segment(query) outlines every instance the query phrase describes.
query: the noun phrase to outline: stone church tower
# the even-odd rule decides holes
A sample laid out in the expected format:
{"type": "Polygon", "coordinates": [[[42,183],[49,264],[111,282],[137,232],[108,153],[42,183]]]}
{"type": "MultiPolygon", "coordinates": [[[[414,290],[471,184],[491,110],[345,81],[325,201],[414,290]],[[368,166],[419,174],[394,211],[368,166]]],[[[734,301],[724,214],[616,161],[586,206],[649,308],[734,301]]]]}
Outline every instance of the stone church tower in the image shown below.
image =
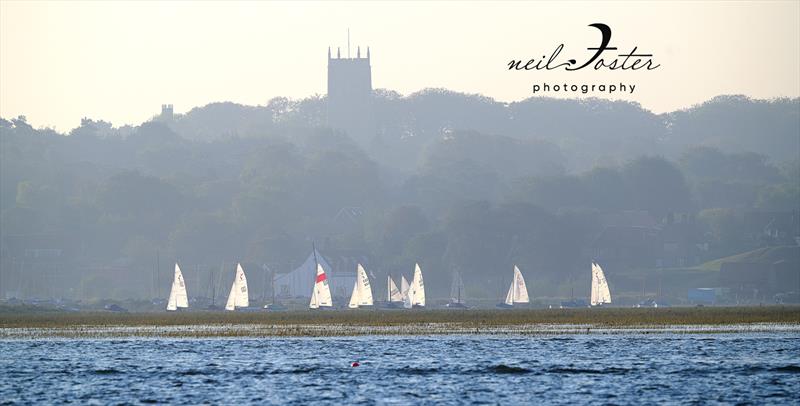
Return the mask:
{"type": "Polygon", "coordinates": [[[327,91],[328,125],[332,128],[346,132],[353,139],[363,146],[374,137],[374,122],[372,108],[372,89],[370,55],[370,49],[366,49],[366,57],[362,58],[359,46],[353,59],[349,56],[349,43],[347,57],[342,58],[341,51],[337,49],[335,59],[328,48],[328,74],[327,91]]]}

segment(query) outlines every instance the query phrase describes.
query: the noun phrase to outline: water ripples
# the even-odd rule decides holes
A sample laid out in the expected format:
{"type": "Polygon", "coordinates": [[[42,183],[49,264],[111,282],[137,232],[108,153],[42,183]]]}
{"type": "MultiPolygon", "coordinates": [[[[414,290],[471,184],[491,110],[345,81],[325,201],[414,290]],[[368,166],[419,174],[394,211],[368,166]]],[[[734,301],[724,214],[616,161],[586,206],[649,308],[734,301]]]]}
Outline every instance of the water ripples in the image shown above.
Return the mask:
{"type": "Polygon", "coordinates": [[[783,404],[800,402],[800,334],[792,332],[773,333],[697,335],[685,334],[642,335],[520,336],[463,336],[229,339],[77,339],[0,341],[0,403],[170,403],[277,404],[286,403],[355,404],[520,404],[543,403],[566,404],[607,403],[740,403],[783,404]],[[349,365],[358,359],[360,367],[349,365]]]}

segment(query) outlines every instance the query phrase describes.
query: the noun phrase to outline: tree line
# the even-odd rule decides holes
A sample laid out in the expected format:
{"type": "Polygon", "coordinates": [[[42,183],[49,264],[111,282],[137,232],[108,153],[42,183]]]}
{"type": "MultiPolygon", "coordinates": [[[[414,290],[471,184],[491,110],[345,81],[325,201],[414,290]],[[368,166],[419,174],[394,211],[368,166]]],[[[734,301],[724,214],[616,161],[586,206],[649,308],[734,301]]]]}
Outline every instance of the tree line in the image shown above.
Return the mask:
{"type": "MultiPolygon", "coordinates": [[[[602,214],[641,210],[659,221],[675,213],[691,213],[699,220],[699,237],[712,245],[705,259],[741,252],[764,243],[746,239],[742,214],[751,211],[791,212],[800,206],[798,151],[800,143],[799,99],[763,101],[736,96],[720,97],[685,110],[657,115],[625,101],[533,99],[505,104],[483,96],[433,89],[407,96],[384,90],[375,91],[373,104],[376,129],[368,138],[355,138],[325,126],[324,96],[300,100],[274,99],[260,107],[217,102],[173,117],[156,116],[141,125],[116,127],[101,120],[85,119],[67,134],[30,126],[24,117],[0,120],[0,224],[5,274],[14,273],[12,238],[49,235],[48,244],[63,247],[71,268],[96,269],[111,263],[132,275],[150,275],[156,251],[163,258],[177,258],[191,264],[218,264],[225,259],[267,265],[284,272],[304,260],[313,240],[325,251],[367,257],[378,274],[408,272],[416,261],[425,265],[427,283],[434,292],[446,292],[452,271],[461,272],[467,285],[493,289],[508,277],[512,264],[520,264],[554,287],[586,268],[587,248],[602,229],[602,214]]],[[[124,294],[145,296],[146,289],[132,289],[124,294]]]]}

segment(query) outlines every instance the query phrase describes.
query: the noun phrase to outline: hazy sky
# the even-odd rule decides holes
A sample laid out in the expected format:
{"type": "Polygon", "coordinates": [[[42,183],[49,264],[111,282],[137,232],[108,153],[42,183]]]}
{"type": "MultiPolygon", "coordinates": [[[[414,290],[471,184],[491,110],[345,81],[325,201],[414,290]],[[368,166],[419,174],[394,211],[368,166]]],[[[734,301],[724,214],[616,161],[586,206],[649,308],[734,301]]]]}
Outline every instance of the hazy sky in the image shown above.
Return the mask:
{"type": "Polygon", "coordinates": [[[634,95],[616,95],[660,112],[686,107],[720,94],[745,94],[756,98],[800,97],[800,1],[673,2],[608,2],[414,3],[360,2],[343,3],[203,2],[21,2],[1,0],[0,5],[0,117],[9,118],[24,114],[34,126],[54,126],[62,132],[78,126],[81,117],[109,120],[116,125],[137,124],[159,112],[161,103],[174,103],[176,113],[219,100],[257,105],[277,96],[301,98],[326,92],[326,55],[328,46],[346,46],[348,26],[354,55],[356,45],[371,46],[373,86],[408,94],[430,86],[490,96],[506,102],[528,98],[534,83],[568,84],[635,83],[634,95]],[[653,71],[620,72],[506,71],[508,60],[539,58],[564,42],[563,56],[589,56],[585,48],[599,43],[599,31],[586,25],[597,22],[608,24],[613,30],[611,44],[626,52],[636,45],[641,52],[651,52],[661,67],[653,71]]]}

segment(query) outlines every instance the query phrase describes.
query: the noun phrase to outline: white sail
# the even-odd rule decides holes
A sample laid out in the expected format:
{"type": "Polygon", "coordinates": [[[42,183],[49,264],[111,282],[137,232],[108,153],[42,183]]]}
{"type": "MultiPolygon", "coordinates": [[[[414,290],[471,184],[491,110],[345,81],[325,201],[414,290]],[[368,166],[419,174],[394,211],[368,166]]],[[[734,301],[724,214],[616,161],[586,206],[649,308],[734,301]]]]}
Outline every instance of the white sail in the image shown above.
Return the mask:
{"type": "Polygon", "coordinates": [[[167,305],[167,309],[172,311],[177,310],[177,308],[188,308],[188,298],[184,279],[178,264],[176,262],[174,272],[174,276],[167,305]]]}
{"type": "Polygon", "coordinates": [[[317,266],[317,270],[314,287],[313,288],[311,302],[309,308],[332,307],[332,301],[331,294],[326,274],[322,266],[318,262],[317,266]]]}
{"type": "Polygon", "coordinates": [[[514,285],[515,283],[513,302],[516,303],[529,303],[529,297],[525,281],[523,276],[521,272],[516,265],[514,268],[514,285]]]}
{"type": "Polygon", "coordinates": [[[359,288],[358,281],[356,281],[355,280],[353,289],[350,300],[348,304],[349,309],[350,308],[358,308],[359,306],[359,288]]]}
{"type": "Polygon", "coordinates": [[[244,271],[240,263],[237,263],[237,278],[238,284],[237,288],[236,305],[238,307],[249,307],[249,293],[247,281],[244,271]]]}
{"type": "Polygon", "coordinates": [[[236,285],[235,280],[231,287],[225,308],[226,310],[231,311],[235,310],[236,285]]]}
{"type": "Polygon", "coordinates": [[[314,309],[320,308],[319,307],[316,296],[316,289],[312,289],[312,294],[309,306],[309,308],[314,309]]]}
{"type": "Polygon", "coordinates": [[[512,281],[512,282],[507,293],[506,298],[504,302],[506,305],[511,306],[513,305],[514,289],[515,284],[513,280],[512,281]]]}
{"type": "Polygon", "coordinates": [[[249,296],[246,276],[240,263],[237,266],[236,274],[228,298],[225,309],[230,311],[235,310],[236,307],[249,307],[249,296]]]}
{"type": "Polygon", "coordinates": [[[370,281],[368,276],[365,270],[361,264],[358,264],[357,271],[357,277],[356,284],[358,288],[358,306],[373,306],[373,298],[370,281]]]}
{"type": "Polygon", "coordinates": [[[403,302],[403,296],[401,292],[397,287],[393,280],[392,280],[391,276],[387,276],[388,280],[387,281],[387,302],[403,302]]]}
{"type": "Polygon", "coordinates": [[[591,264],[591,278],[590,297],[590,304],[593,306],[599,304],[598,297],[597,268],[594,261],[591,264]]]}
{"type": "Polygon", "coordinates": [[[590,304],[594,306],[607,303],[611,303],[611,299],[610,290],[603,271],[599,264],[592,262],[592,286],[591,291],[590,304]]]}
{"type": "Polygon", "coordinates": [[[504,303],[509,306],[512,306],[516,303],[529,303],[529,297],[525,281],[521,272],[517,266],[514,266],[514,271],[513,278],[505,299],[504,303]]]}
{"type": "Polygon", "coordinates": [[[401,276],[401,291],[400,289],[401,295],[405,296],[410,286],[404,276],[401,276]]]}
{"type": "Polygon", "coordinates": [[[607,280],[604,274],[604,272],[599,264],[597,264],[598,273],[599,277],[600,285],[600,298],[603,303],[611,303],[612,301],[611,297],[610,290],[607,280]]]}
{"type": "Polygon", "coordinates": [[[412,306],[425,306],[425,297],[424,282],[420,266],[416,263],[415,270],[410,289],[413,291],[412,302],[412,306]]]}

